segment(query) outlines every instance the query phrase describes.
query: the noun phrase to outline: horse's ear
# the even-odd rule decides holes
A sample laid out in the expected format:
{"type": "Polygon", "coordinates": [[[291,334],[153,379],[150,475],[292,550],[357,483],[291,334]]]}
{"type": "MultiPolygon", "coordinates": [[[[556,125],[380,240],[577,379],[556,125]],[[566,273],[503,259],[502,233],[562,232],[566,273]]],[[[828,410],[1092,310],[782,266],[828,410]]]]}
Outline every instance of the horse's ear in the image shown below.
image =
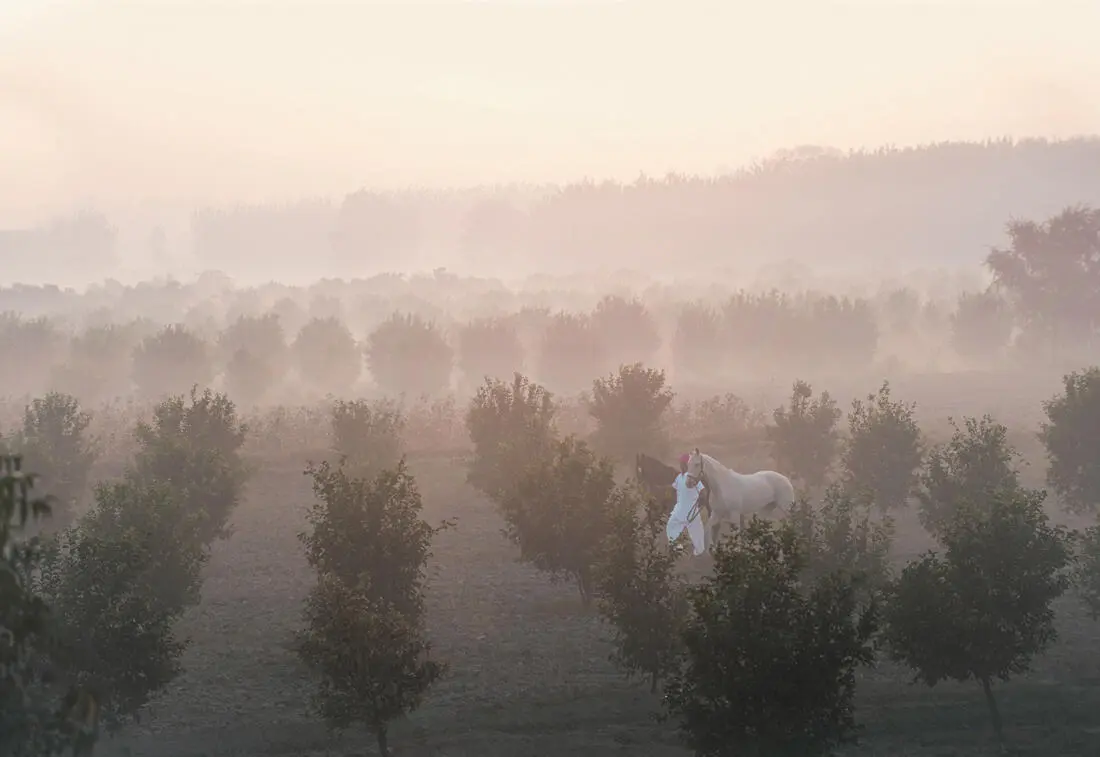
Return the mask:
{"type": "Polygon", "coordinates": [[[698,447],[695,447],[693,450],[693,454],[698,455],[700,454],[700,451],[698,447]]]}

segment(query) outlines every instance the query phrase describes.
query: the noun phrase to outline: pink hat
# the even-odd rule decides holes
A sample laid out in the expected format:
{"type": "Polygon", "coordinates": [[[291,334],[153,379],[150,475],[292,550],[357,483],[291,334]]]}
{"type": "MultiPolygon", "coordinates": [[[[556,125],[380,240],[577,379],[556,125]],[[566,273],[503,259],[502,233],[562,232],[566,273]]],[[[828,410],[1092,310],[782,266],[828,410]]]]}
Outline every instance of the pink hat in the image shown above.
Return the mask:
{"type": "Polygon", "coordinates": [[[683,453],[679,458],[679,462],[682,464],[688,464],[690,461],[690,457],[689,453],[683,453]]]}

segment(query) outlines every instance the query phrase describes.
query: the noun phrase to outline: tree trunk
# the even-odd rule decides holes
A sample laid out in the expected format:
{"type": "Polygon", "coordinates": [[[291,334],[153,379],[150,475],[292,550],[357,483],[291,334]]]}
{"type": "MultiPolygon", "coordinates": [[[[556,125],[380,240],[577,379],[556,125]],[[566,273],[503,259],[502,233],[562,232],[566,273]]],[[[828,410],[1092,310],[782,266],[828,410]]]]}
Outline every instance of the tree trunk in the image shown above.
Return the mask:
{"type": "Polygon", "coordinates": [[[590,581],[584,572],[577,574],[576,580],[578,589],[581,597],[582,605],[586,609],[591,606],[591,592],[590,581]]]}
{"type": "Polygon", "coordinates": [[[657,693],[658,676],[656,672],[652,672],[650,678],[651,685],[650,690],[651,695],[657,693]]]}
{"type": "Polygon", "coordinates": [[[387,726],[383,725],[377,729],[376,736],[380,754],[383,757],[390,757],[391,755],[388,745],[388,731],[387,726]]]}
{"type": "Polygon", "coordinates": [[[1004,740],[1003,727],[999,710],[992,689],[991,683],[988,676],[981,678],[982,687],[992,720],[994,731],[998,742],[1003,748],[1004,740]]]}

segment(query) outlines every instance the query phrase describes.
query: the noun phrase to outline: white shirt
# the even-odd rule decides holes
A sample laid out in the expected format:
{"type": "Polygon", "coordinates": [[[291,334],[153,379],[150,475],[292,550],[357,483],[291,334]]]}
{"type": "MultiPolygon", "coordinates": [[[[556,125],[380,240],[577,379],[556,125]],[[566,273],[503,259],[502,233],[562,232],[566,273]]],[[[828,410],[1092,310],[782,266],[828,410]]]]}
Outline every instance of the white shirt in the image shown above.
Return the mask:
{"type": "Polygon", "coordinates": [[[689,522],[688,517],[698,501],[700,495],[705,487],[701,482],[696,482],[696,486],[689,486],[686,474],[680,473],[671,486],[676,492],[676,504],[670,516],[666,530],[669,541],[675,541],[686,528],[693,545],[693,550],[696,555],[702,554],[706,550],[703,522],[698,512],[689,522]]]}

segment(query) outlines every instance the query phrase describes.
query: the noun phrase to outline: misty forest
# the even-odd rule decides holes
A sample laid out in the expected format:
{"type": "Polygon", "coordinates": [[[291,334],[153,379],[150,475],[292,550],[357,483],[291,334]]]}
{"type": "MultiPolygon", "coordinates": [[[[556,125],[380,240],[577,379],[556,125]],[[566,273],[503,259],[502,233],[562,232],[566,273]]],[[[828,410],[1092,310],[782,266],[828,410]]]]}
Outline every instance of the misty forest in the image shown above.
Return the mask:
{"type": "Polygon", "coordinates": [[[1095,755],[1100,753],[1100,279],[1100,142],[1031,140],[844,153],[814,148],[793,149],[731,175],[428,192],[359,191],[338,201],[196,209],[183,222],[137,228],[92,212],[0,236],[5,266],[0,305],[3,572],[0,579],[0,755],[702,755],[1095,755]],[[778,471],[793,482],[795,501],[724,524],[704,554],[667,534],[680,456],[696,448],[737,472],[778,471]],[[126,256],[184,275],[112,278],[126,256]]]}

